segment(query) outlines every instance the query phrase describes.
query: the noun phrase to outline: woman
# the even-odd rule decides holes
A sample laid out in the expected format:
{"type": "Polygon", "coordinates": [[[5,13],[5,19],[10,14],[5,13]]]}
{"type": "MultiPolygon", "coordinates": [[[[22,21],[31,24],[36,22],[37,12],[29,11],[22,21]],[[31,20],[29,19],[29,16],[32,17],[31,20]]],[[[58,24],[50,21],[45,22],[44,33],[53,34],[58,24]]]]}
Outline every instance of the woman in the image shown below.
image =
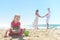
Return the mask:
{"type": "Polygon", "coordinates": [[[38,18],[41,17],[42,18],[39,14],[39,10],[36,10],[35,15],[36,16],[34,21],[33,26],[36,28],[34,29],[38,29],[38,18]]]}

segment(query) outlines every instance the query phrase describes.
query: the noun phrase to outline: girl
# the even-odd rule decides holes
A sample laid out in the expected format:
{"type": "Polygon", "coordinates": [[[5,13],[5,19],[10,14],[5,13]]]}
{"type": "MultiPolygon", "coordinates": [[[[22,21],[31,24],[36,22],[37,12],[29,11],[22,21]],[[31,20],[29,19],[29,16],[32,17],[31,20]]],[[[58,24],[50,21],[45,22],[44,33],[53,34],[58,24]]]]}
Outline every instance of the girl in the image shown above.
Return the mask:
{"type": "Polygon", "coordinates": [[[21,25],[20,21],[19,23],[20,19],[20,16],[19,15],[15,15],[13,21],[11,23],[11,28],[10,29],[6,31],[5,36],[6,37],[10,35],[12,36],[13,35],[22,35],[23,33],[23,29],[20,27],[21,25]]]}

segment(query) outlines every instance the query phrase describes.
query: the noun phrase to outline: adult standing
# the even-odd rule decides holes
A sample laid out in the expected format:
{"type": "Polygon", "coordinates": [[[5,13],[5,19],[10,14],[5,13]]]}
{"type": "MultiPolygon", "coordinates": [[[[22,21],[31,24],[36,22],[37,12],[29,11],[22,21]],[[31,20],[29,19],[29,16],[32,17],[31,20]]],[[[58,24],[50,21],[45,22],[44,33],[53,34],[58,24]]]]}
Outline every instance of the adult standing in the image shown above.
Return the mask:
{"type": "Polygon", "coordinates": [[[45,14],[46,18],[47,29],[49,29],[49,25],[50,13],[51,13],[50,8],[47,9],[48,11],[46,15],[45,14]]]}
{"type": "Polygon", "coordinates": [[[43,17],[39,15],[39,10],[36,10],[35,15],[35,19],[33,25],[35,28],[36,29],[38,29],[38,18],[41,17],[41,18],[43,17]]]}

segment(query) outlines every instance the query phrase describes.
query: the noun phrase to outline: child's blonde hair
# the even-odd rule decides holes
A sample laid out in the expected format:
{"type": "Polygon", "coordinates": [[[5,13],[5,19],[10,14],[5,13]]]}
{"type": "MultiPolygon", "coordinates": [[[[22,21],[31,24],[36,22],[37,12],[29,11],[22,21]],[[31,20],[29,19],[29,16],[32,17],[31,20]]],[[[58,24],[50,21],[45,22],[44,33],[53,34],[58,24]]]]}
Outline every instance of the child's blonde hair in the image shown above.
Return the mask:
{"type": "MultiPolygon", "coordinates": [[[[13,17],[16,18],[14,17],[19,17],[20,19],[20,15],[18,14],[17,14],[13,17]]],[[[14,18],[13,21],[14,23],[14,18]]]]}
{"type": "Polygon", "coordinates": [[[20,15],[18,14],[17,14],[13,17],[16,18],[14,17],[19,17],[20,19],[20,15]]]}

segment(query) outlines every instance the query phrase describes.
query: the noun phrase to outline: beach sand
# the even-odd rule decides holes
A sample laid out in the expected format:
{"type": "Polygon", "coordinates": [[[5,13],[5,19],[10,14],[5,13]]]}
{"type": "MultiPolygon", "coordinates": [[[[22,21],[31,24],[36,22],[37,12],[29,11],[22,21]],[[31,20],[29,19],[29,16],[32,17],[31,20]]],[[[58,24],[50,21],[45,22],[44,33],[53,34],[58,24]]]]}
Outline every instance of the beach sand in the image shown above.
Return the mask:
{"type": "MultiPolygon", "coordinates": [[[[60,29],[54,28],[52,29],[48,29],[46,32],[46,29],[27,29],[30,33],[28,37],[25,37],[24,35],[23,39],[28,40],[60,40],[60,29]]],[[[16,38],[15,39],[10,37],[4,38],[3,35],[4,37],[5,30],[0,30],[0,40],[12,40],[10,39],[15,40],[22,40],[19,38],[20,39],[16,38]]]]}

